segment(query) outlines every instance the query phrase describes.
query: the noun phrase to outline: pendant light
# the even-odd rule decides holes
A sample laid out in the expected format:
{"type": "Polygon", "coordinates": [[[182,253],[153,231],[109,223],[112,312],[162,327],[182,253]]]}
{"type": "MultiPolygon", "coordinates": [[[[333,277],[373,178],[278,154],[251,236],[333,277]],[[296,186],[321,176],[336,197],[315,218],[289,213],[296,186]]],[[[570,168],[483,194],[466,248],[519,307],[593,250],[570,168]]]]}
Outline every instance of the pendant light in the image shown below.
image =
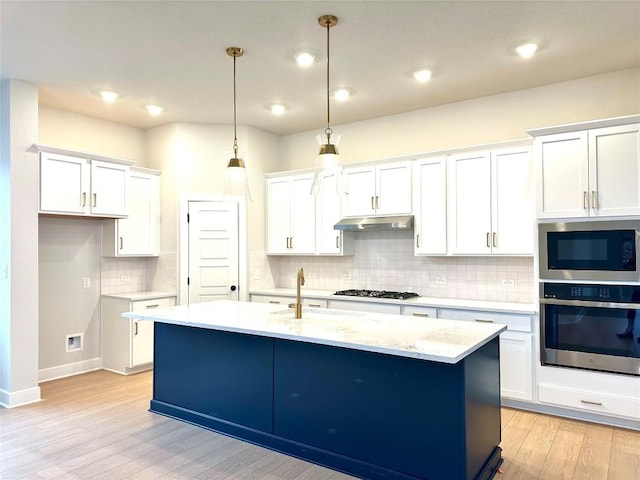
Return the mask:
{"type": "Polygon", "coordinates": [[[321,27],[326,28],[327,36],[327,73],[326,78],[327,82],[327,126],[324,131],[326,138],[326,143],[323,143],[322,135],[318,135],[318,142],[320,146],[319,154],[316,163],[316,168],[312,184],[311,194],[316,195],[320,192],[324,179],[328,176],[335,175],[336,190],[338,194],[343,195],[347,193],[346,177],[342,168],[337,148],[339,137],[332,144],[331,137],[333,132],[330,126],[330,45],[329,40],[331,28],[338,24],[338,18],[332,15],[324,15],[318,18],[318,22],[321,27]]]}
{"type": "Polygon", "coordinates": [[[224,200],[236,201],[243,199],[246,201],[252,201],[251,193],[249,188],[246,170],[244,162],[238,155],[237,132],[237,116],[236,93],[236,59],[243,55],[243,49],[238,47],[228,47],[225,52],[233,58],[233,100],[234,126],[233,157],[229,161],[226,171],[223,196],[224,200]]]}

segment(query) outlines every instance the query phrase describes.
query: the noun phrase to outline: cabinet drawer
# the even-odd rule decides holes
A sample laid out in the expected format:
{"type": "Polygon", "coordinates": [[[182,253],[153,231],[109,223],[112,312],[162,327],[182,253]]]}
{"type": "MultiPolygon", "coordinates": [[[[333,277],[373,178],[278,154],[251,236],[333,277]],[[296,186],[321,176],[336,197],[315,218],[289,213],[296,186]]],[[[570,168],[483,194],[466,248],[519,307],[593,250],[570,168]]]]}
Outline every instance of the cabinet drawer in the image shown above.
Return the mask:
{"type": "Polygon", "coordinates": [[[513,331],[532,332],[532,317],[528,315],[522,315],[483,311],[479,311],[452,309],[439,309],[438,314],[439,318],[455,320],[472,321],[490,323],[497,323],[506,325],[508,329],[513,331]]]}
{"type": "Polygon", "coordinates": [[[554,404],[601,414],[627,417],[635,419],[640,419],[640,399],[621,396],[615,396],[592,392],[547,385],[541,384],[538,388],[539,402],[554,404]]]}
{"type": "Polygon", "coordinates": [[[158,308],[170,307],[175,305],[175,297],[166,297],[162,298],[152,299],[147,300],[133,301],[131,309],[133,312],[137,312],[146,311],[158,308]]]}
{"type": "Polygon", "coordinates": [[[401,314],[401,306],[393,304],[374,303],[342,300],[335,300],[331,299],[329,302],[329,308],[339,309],[353,311],[368,312],[390,314],[401,314]]]}
{"type": "MultiPolygon", "coordinates": [[[[251,295],[251,302],[266,303],[278,305],[283,305],[287,306],[296,302],[295,297],[274,296],[262,295],[251,295]]],[[[323,299],[309,298],[303,298],[301,300],[303,307],[322,308],[327,308],[327,300],[323,299]]]]}
{"type": "Polygon", "coordinates": [[[437,318],[437,309],[430,307],[406,306],[402,306],[402,313],[403,315],[419,317],[437,318]]]}

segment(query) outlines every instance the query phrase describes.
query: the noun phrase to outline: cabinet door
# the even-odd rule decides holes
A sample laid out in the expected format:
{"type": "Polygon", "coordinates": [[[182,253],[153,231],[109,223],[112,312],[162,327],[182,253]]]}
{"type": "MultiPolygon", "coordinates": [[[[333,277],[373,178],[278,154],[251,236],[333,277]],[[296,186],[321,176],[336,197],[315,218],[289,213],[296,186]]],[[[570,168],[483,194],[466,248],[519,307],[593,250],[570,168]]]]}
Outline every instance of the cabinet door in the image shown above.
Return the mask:
{"type": "Polygon", "coordinates": [[[128,195],[129,167],[125,165],[111,163],[98,161],[91,161],[91,197],[90,202],[92,214],[99,215],[127,216],[128,212],[128,195]]]}
{"type": "Polygon", "coordinates": [[[342,254],[346,255],[353,254],[353,237],[351,232],[344,232],[334,229],[334,225],[341,219],[342,203],[343,197],[337,194],[336,185],[336,174],[326,176],[323,180],[323,188],[317,197],[316,206],[316,253],[324,255],[338,255],[342,254]]]}
{"type": "Polygon", "coordinates": [[[456,254],[491,254],[491,161],[489,152],[485,151],[449,156],[447,160],[447,171],[449,191],[448,218],[448,236],[449,252],[456,254]]]}
{"type": "Polygon", "coordinates": [[[159,181],[158,176],[132,172],[129,181],[129,218],[116,220],[118,233],[117,244],[117,255],[158,255],[159,199],[159,181]]]}
{"type": "Polygon", "coordinates": [[[153,327],[154,325],[152,321],[139,321],[131,320],[132,338],[131,358],[129,367],[132,368],[144,364],[149,363],[153,361],[153,327]]]}
{"type": "Polygon", "coordinates": [[[375,167],[348,168],[350,169],[345,168],[345,174],[347,178],[348,190],[348,194],[346,195],[344,217],[370,216],[375,214],[376,178],[375,167]]]}
{"type": "Polygon", "coordinates": [[[289,245],[291,233],[290,200],[290,187],[289,178],[276,178],[267,180],[267,253],[272,254],[284,254],[289,253],[289,245]]]}
{"type": "Polygon", "coordinates": [[[395,163],[386,165],[378,165],[376,168],[376,215],[384,215],[407,214],[411,214],[411,169],[409,163],[395,163]]]}
{"type": "Polygon", "coordinates": [[[538,180],[537,195],[538,202],[537,209],[538,218],[586,217],[589,213],[588,206],[588,154],[587,133],[583,131],[542,136],[535,139],[534,150],[538,180]]]}
{"type": "Polygon", "coordinates": [[[88,163],[85,159],[74,157],[42,152],[40,158],[40,211],[46,212],[65,213],[80,215],[88,213],[89,191],[89,178],[90,172],[88,163]]]}
{"type": "Polygon", "coordinates": [[[533,255],[534,245],[534,222],[532,185],[530,171],[530,151],[527,147],[523,149],[508,149],[492,152],[492,232],[491,241],[493,254],[528,255],[533,255]]]}
{"type": "Polygon", "coordinates": [[[531,334],[507,331],[500,334],[500,364],[501,396],[506,397],[524,400],[532,400],[532,354],[533,356],[532,343],[533,339],[531,334]]]}
{"type": "Polygon", "coordinates": [[[291,178],[291,194],[290,198],[291,218],[291,230],[290,253],[299,254],[315,254],[315,213],[316,209],[315,196],[311,195],[312,176],[303,176],[291,178]]]}
{"type": "Polygon", "coordinates": [[[414,167],[414,190],[415,194],[414,207],[415,255],[435,255],[447,253],[446,218],[446,157],[435,157],[433,158],[419,160],[414,167]]]}
{"type": "Polygon", "coordinates": [[[589,148],[589,203],[591,216],[640,215],[640,124],[627,125],[590,130],[588,134],[589,148]]]}

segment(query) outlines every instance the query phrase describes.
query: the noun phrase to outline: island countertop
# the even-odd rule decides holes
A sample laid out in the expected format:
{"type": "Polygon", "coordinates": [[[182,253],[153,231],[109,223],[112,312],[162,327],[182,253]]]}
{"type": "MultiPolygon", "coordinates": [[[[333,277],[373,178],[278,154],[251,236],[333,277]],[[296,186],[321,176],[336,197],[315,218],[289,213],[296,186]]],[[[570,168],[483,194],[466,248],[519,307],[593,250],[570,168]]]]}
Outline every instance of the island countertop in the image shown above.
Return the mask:
{"type": "Polygon", "coordinates": [[[490,341],[507,329],[505,325],[477,323],[431,318],[427,319],[398,315],[328,309],[303,308],[302,319],[295,319],[293,310],[277,305],[223,300],[171,307],[145,312],[126,312],[121,315],[129,318],[192,327],[232,332],[326,345],[453,364],[458,362],[490,341]]]}

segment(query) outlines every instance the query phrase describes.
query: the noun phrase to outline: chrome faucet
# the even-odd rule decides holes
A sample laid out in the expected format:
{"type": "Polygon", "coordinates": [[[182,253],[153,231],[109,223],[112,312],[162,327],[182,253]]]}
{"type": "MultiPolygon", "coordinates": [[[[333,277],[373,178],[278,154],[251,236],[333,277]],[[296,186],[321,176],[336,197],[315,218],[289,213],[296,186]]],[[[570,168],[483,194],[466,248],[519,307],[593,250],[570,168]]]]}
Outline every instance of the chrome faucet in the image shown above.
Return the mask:
{"type": "Polygon", "coordinates": [[[297,275],[297,288],[296,293],[295,316],[296,319],[301,319],[302,317],[301,291],[301,285],[304,285],[305,281],[303,268],[299,268],[297,275]]]}

